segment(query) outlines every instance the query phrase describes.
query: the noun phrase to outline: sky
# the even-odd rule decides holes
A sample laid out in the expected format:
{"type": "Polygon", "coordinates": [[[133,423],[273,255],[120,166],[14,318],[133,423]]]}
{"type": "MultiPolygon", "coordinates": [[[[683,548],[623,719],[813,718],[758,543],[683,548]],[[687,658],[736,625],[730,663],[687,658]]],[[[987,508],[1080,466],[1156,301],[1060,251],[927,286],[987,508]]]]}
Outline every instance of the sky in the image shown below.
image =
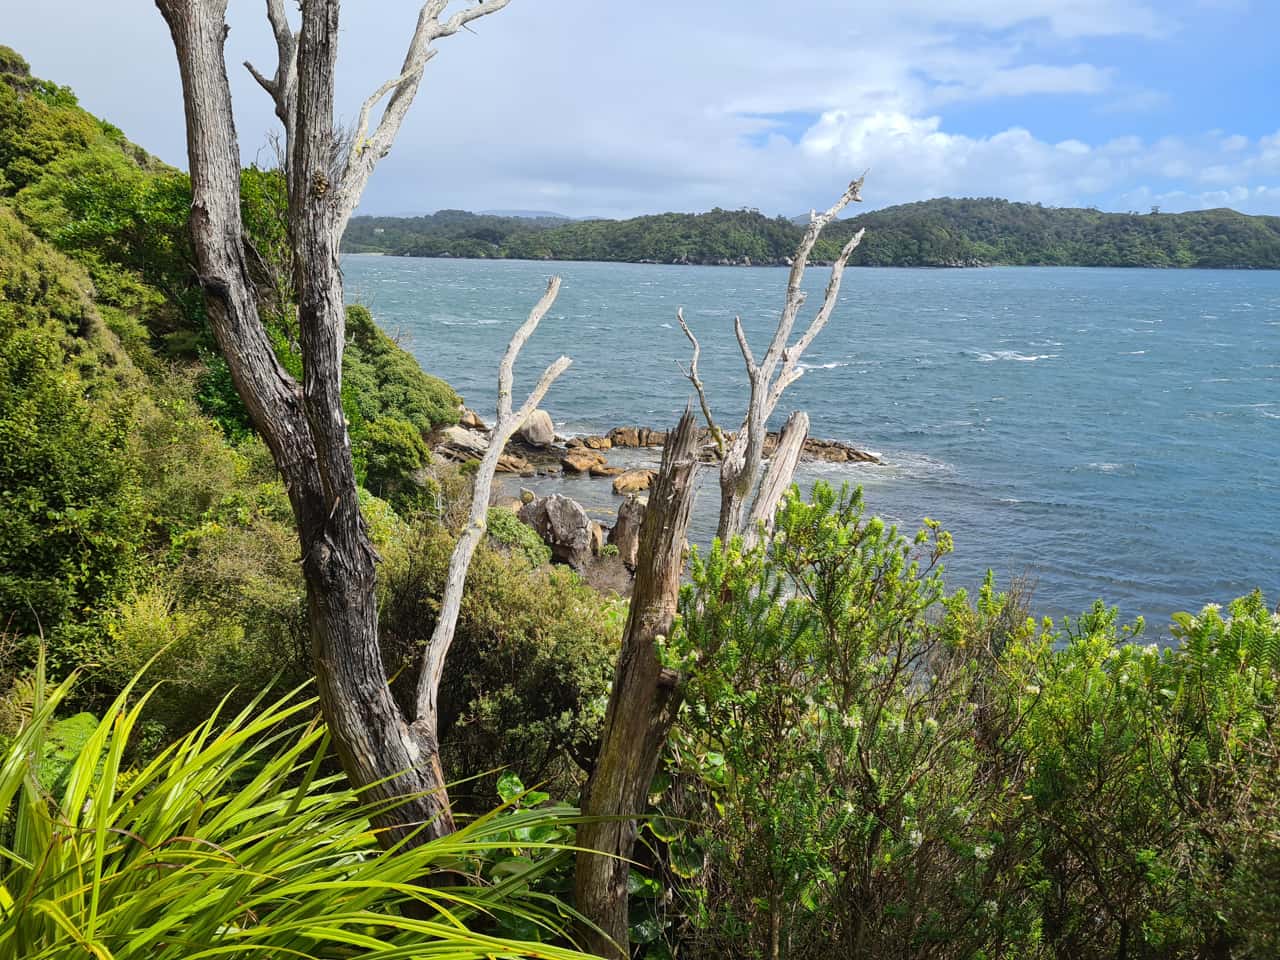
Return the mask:
{"type": "MultiPolygon", "coordinates": [[[[421,214],[444,208],[553,211],[574,217],[745,208],[792,216],[829,205],[852,176],[870,170],[863,193],[868,209],[941,196],[984,196],[1108,210],[1177,211],[1222,206],[1280,216],[1280,58],[1272,54],[1280,26],[1279,0],[609,0],[513,0],[510,6],[441,44],[400,138],[367,187],[360,213],[421,214]]],[[[181,92],[168,31],[149,0],[0,0],[0,41],[21,51],[37,75],[74,87],[83,104],[169,163],[186,166],[181,92]]],[[[420,4],[409,0],[346,0],[341,13],[339,119],[352,122],[364,97],[397,72],[420,4]]],[[[230,0],[227,52],[244,158],[267,161],[274,120],[269,102],[239,64],[247,58],[270,75],[275,52],[261,0],[230,0]]]]}

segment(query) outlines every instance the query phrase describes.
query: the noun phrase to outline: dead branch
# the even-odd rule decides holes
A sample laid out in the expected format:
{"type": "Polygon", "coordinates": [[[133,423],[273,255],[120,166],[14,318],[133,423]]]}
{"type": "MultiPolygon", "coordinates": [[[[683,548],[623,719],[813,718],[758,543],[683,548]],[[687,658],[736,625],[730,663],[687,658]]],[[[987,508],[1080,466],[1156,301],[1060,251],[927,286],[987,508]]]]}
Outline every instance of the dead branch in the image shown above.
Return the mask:
{"type": "Polygon", "coordinates": [[[497,409],[497,421],[491,433],[488,446],[475,477],[469,517],[452,553],[438,619],[425,653],[418,680],[416,701],[417,723],[432,717],[432,728],[437,712],[437,696],[447,655],[455,634],[468,568],[475,550],[484,534],[493,478],[508,441],[538,407],[552,384],[571,364],[570,358],[562,356],[548,366],[522,406],[512,412],[513,367],[520,351],[556,299],[561,282],[559,277],[552,277],[543,296],[530,312],[528,318],[512,337],[499,366],[497,409]]]}
{"type": "Polygon", "coordinates": [[[720,431],[711,423],[709,402],[696,370],[701,347],[679,312],[677,318],[694,348],[692,363],[684,375],[693,383],[708,422],[716,434],[720,460],[721,507],[717,535],[722,542],[736,535],[750,535],[762,518],[758,514],[772,503],[775,508],[791,478],[808,429],[807,416],[789,470],[784,460],[765,477],[778,488],[762,499],[763,488],[757,493],[752,510],[744,517],[744,507],[761,473],[767,425],[786,389],[804,373],[801,357],[828,322],[838,301],[843,275],[850,258],[861,242],[866,230],[859,230],[849,239],[834,262],[821,306],[807,329],[795,342],[789,344],[799,313],[806,299],[802,286],[810,255],[823,229],[851,202],[859,202],[866,173],[854,180],[832,206],[820,214],[813,211],[791,263],[782,312],[768,347],[760,359],[755,358],[739,316],[734,319],[734,332],[744,360],[749,386],[748,406],[741,426],[726,449],[720,431]]]}
{"type": "Polygon", "coordinates": [[[677,360],[677,365],[696,391],[704,418],[715,442],[719,454],[722,458],[725,453],[725,445],[723,433],[713,417],[703,382],[699,376],[698,363],[700,356],[700,344],[684,319],[682,307],[677,309],[677,321],[691,343],[693,350],[689,368],[683,368],[677,360]]]}
{"type": "Polygon", "coordinates": [[[337,190],[337,225],[342,229],[357,205],[369,178],[377,163],[389,153],[418,90],[425,66],[437,53],[431,44],[437,39],[454,35],[473,21],[503,9],[511,0],[484,0],[457,12],[442,22],[441,18],[449,5],[449,0],[427,0],[422,7],[399,74],[379,87],[362,105],[349,158],[337,190]],[[366,139],[371,113],[382,100],[389,96],[387,104],[374,130],[366,139]]]}
{"type": "Polygon", "coordinates": [[[775,515],[783,497],[790,487],[809,429],[809,416],[801,411],[796,411],[791,415],[780,434],[776,447],[757,490],[755,499],[742,535],[745,548],[749,549],[756,542],[762,527],[766,536],[772,533],[775,515]]]}

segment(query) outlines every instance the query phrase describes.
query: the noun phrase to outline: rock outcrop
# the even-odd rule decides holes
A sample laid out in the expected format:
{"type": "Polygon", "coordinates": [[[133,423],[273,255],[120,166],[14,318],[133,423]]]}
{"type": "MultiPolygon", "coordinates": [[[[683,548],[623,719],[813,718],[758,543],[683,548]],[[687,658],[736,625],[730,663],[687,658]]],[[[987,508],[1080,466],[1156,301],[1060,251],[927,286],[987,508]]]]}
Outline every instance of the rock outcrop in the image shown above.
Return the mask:
{"type": "Polygon", "coordinates": [[[613,482],[613,490],[615,494],[625,495],[647,490],[658,472],[652,469],[633,469],[618,475],[613,482]]]}
{"type": "Polygon", "coordinates": [[[589,450],[583,447],[575,447],[568,450],[561,459],[561,465],[566,472],[579,473],[589,473],[593,467],[597,468],[607,466],[607,461],[603,455],[595,451],[589,450]]]}
{"type": "Polygon", "coordinates": [[[555,562],[567,564],[577,570],[585,570],[593,555],[593,543],[595,536],[593,525],[584,508],[573,499],[556,494],[522,505],[518,513],[519,519],[534,529],[552,551],[552,558],[555,562]]]}
{"type": "Polygon", "coordinates": [[[630,571],[635,569],[638,552],[640,531],[648,500],[637,495],[631,495],[619,506],[617,519],[608,536],[608,543],[617,547],[620,559],[630,571]]]}
{"type": "Polygon", "coordinates": [[[530,416],[519,432],[521,438],[527,443],[535,447],[547,447],[555,441],[554,425],[551,416],[545,410],[537,409],[530,416]]]}

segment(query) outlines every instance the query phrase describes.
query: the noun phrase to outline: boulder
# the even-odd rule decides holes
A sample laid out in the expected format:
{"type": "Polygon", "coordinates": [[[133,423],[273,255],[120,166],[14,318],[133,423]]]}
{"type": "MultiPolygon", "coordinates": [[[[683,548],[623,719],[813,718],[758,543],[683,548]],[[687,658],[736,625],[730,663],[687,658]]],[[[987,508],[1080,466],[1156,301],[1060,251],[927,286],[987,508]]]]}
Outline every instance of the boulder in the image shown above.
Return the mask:
{"type": "Polygon", "coordinates": [[[629,570],[634,570],[638,553],[640,529],[647,505],[647,500],[637,495],[632,495],[620,505],[616,521],[609,533],[607,542],[618,547],[619,557],[629,570]]]}
{"type": "Polygon", "coordinates": [[[580,443],[589,449],[602,451],[611,449],[613,445],[611,440],[605,436],[590,436],[580,439],[580,443]]]}
{"type": "Polygon", "coordinates": [[[593,542],[592,523],[583,507],[569,498],[556,494],[523,505],[518,513],[520,519],[534,529],[552,551],[552,557],[555,562],[567,564],[581,572],[591,560],[593,542]]]}
{"type": "Polygon", "coordinates": [[[601,553],[606,542],[606,536],[605,529],[601,523],[597,521],[592,521],[590,526],[591,550],[593,556],[599,556],[601,553]]]}
{"type": "Polygon", "coordinates": [[[567,452],[561,460],[561,464],[566,471],[578,473],[587,473],[594,467],[607,466],[605,458],[599,453],[582,448],[573,448],[567,452]]]}
{"type": "Polygon", "coordinates": [[[638,428],[632,427],[619,427],[609,432],[608,437],[612,446],[625,447],[635,447],[640,446],[640,442],[638,434],[638,428]]]}
{"type": "Polygon", "coordinates": [[[545,447],[553,443],[555,439],[554,424],[548,412],[538,408],[530,416],[520,430],[520,436],[527,443],[535,447],[545,447]]]}
{"type": "Polygon", "coordinates": [[[614,477],[620,475],[624,472],[623,468],[602,463],[593,465],[589,469],[590,476],[600,478],[614,477]]]}
{"type": "Polygon", "coordinates": [[[461,411],[458,425],[466,429],[478,431],[487,431],[488,427],[476,412],[464,406],[461,411]]]}
{"type": "Polygon", "coordinates": [[[436,446],[436,451],[449,459],[464,460],[483,457],[488,448],[488,440],[484,435],[458,426],[450,426],[440,432],[441,442],[436,446]]]}
{"type": "Polygon", "coordinates": [[[625,472],[616,477],[613,482],[613,490],[615,494],[625,495],[648,490],[653,479],[656,475],[656,470],[650,469],[633,469],[625,472]]]}
{"type": "Polygon", "coordinates": [[[518,474],[522,476],[532,475],[534,468],[525,458],[515,454],[503,453],[499,458],[495,472],[500,473],[518,474]]]}
{"type": "Polygon", "coordinates": [[[537,498],[533,491],[526,488],[521,488],[519,494],[519,498],[522,504],[532,503],[537,498]]]}

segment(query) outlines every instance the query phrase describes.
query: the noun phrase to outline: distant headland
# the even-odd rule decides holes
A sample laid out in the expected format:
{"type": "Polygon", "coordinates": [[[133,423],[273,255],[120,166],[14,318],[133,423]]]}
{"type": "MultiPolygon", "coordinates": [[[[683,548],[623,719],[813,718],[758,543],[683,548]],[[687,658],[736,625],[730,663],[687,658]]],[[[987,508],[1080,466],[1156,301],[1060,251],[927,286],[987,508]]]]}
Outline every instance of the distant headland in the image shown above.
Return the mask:
{"type": "MultiPolygon", "coordinates": [[[[1090,208],[1062,208],[1003,200],[942,198],[880,209],[830,225],[813,251],[814,262],[829,261],[852,232],[864,226],[869,230],[850,265],[916,267],[966,267],[1008,265],[1191,268],[1280,269],[1280,217],[1250,216],[1226,208],[1182,213],[1109,213],[1090,208]]],[[[667,213],[622,220],[571,220],[555,215],[518,216],[446,210],[422,217],[355,217],[342,244],[345,252],[424,257],[590,261],[714,265],[786,265],[802,230],[802,218],[768,217],[755,210],[713,210],[702,214],[667,213]]]]}

